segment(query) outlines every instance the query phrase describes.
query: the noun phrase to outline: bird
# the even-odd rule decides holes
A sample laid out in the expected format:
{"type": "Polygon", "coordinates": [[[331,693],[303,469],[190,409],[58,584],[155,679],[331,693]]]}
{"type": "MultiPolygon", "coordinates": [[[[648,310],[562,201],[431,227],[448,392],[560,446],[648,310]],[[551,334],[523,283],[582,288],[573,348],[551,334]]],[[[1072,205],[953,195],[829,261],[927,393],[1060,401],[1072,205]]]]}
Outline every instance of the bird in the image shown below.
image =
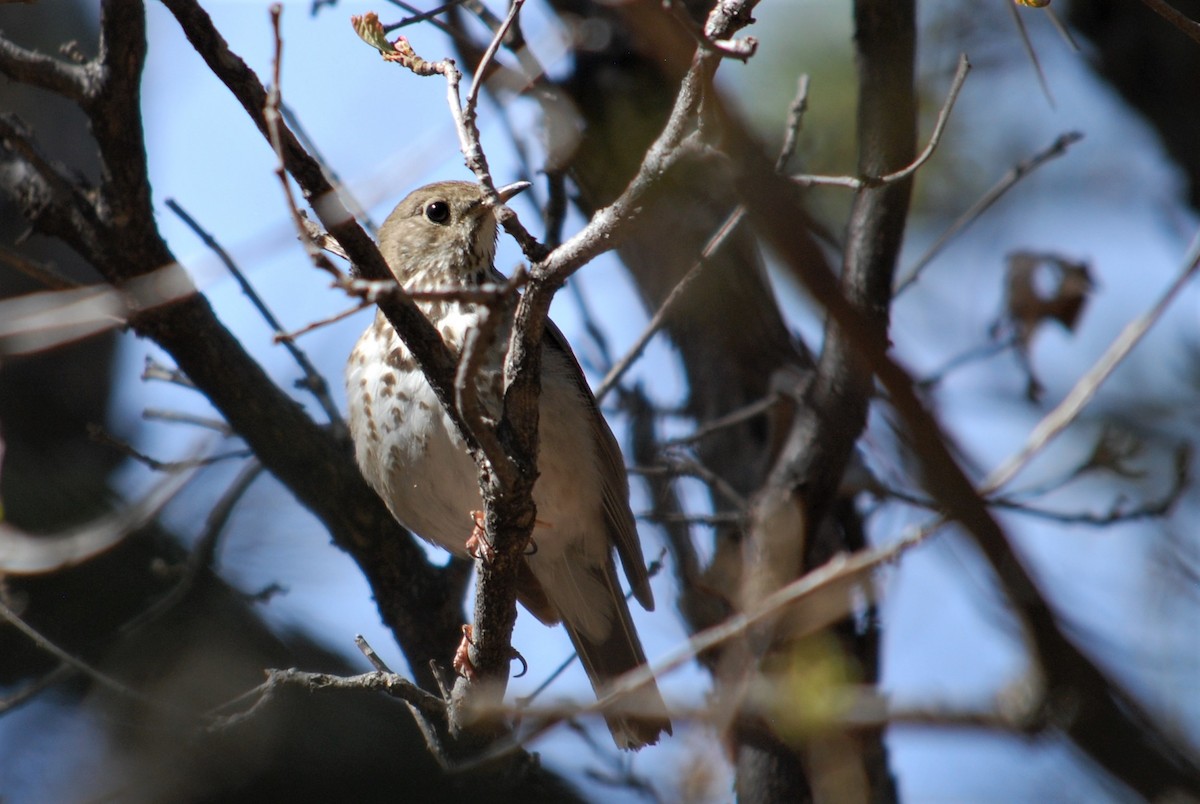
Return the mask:
{"type": "MultiPolygon", "coordinates": [[[[598,697],[605,696],[613,679],[647,661],[616,574],[614,552],[619,556],[634,597],[649,612],[655,605],[630,504],[628,478],[617,441],[600,412],[581,367],[561,331],[547,319],[542,340],[538,475],[532,492],[537,512],[530,550],[519,569],[517,598],[543,624],[563,624],[598,697]]],[[[345,368],[348,422],[360,471],[405,528],[460,557],[470,554],[466,537],[470,520],[482,507],[476,466],[458,432],[408,349],[380,310],[355,346],[345,368]]],[[[481,184],[446,180],[415,189],[397,205],[378,230],[378,247],[399,284],[408,291],[470,289],[505,279],[493,266],[498,234],[496,208],[481,184]]],[[[655,743],[672,729],[665,703],[654,681],[623,697],[620,711],[604,714],[617,747],[633,750],[655,743]]],[[[457,359],[467,334],[487,312],[473,301],[429,297],[416,303],[457,359]]],[[[502,360],[507,338],[496,337],[477,382],[487,415],[498,418],[502,360]]],[[[522,181],[496,190],[503,203],[531,185],[522,181]]]]}

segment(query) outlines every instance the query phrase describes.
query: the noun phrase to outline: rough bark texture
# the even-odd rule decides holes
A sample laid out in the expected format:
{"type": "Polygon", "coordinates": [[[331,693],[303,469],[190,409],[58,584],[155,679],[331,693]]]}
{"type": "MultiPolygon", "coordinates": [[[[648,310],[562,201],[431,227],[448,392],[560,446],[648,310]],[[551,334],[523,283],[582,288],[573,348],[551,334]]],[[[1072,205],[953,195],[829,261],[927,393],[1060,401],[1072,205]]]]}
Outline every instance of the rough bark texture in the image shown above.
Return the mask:
{"type": "MultiPolygon", "coordinates": [[[[65,681],[49,687],[61,702],[110,726],[115,741],[106,777],[92,780],[89,795],[120,794],[154,800],[260,800],[279,797],[375,799],[388,789],[423,800],[574,800],[575,794],[552,773],[526,766],[507,776],[440,773],[407,708],[374,694],[284,693],[247,720],[226,730],[203,731],[207,712],[261,683],[264,668],[294,666],[334,673],[348,673],[347,664],[300,637],[284,642],[269,633],[251,602],[202,570],[194,586],[152,621],[133,629],[128,624],[171,592],[187,557],[171,537],[150,529],[82,566],[47,577],[5,580],[5,601],[62,649],[125,684],[135,697],[111,691],[88,675],[66,672],[65,681]]],[[[94,63],[39,56],[37,62],[5,40],[2,71],[41,90],[4,82],[3,112],[18,111],[33,133],[6,115],[0,161],[5,246],[17,239],[17,223],[58,240],[35,237],[21,246],[25,256],[48,262],[72,280],[127,286],[175,261],[154,226],[137,91],[146,47],[143,8],[138,2],[108,2],[103,5],[100,46],[94,30],[64,28],[87,17],[27,6],[4,7],[4,30],[28,50],[55,53],[61,41],[77,39],[84,54],[100,53],[94,63]],[[23,38],[23,23],[51,39],[23,38]],[[65,91],[79,106],[52,95],[65,91]]],[[[336,542],[359,562],[418,679],[436,689],[428,660],[448,661],[458,640],[464,573],[435,569],[360,477],[345,438],[319,425],[253,361],[202,296],[194,295],[131,312],[131,329],[159,344],[284,484],[328,527],[336,542]]],[[[0,429],[4,437],[3,491],[6,524],[48,531],[87,519],[110,504],[106,475],[123,459],[116,450],[88,439],[86,426],[105,422],[114,337],[110,334],[41,356],[4,360],[0,368],[0,429]]],[[[0,625],[3,682],[24,689],[61,666],[26,635],[0,625]]],[[[35,289],[3,270],[4,296],[35,289]]]]}
{"type": "MultiPolygon", "coordinates": [[[[577,53],[574,71],[563,84],[586,122],[582,143],[571,164],[570,175],[580,192],[579,203],[585,214],[612,201],[626,187],[648,146],[661,129],[695,44],[654,2],[631,2],[614,8],[561,0],[553,4],[559,13],[578,15],[605,23],[614,36],[603,51],[577,53]]],[[[665,329],[687,372],[689,385],[687,411],[699,422],[710,421],[768,396],[777,386],[792,388],[813,369],[806,350],[789,335],[768,282],[751,228],[744,224],[711,258],[683,301],[666,320],[665,329]]],[[[655,311],[693,265],[710,239],[753,185],[742,186],[726,160],[701,157],[688,159],[665,175],[617,251],[631,272],[647,309],[655,311]]],[[[812,798],[805,753],[759,729],[737,735],[737,792],[742,801],[803,801],[812,798]]],[[[747,497],[761,488],[778,454],[786,416],[758,417],[702,440],[695,449],[702,463],[747,497]]],[[[738,527],[720,527],[714,532],[716,558],[698,578],[685,550],[676,550],[675,563],[685,583],[679,605],[692,628],[703,628],[730,610],[741,589],[743,534],[738,527]]],[[[895,796],[879,734],[868,738],[873,774],[882,801],[895,796]]],[[[824,258],[808,234],[802,217],[791,222],[802,257],[824,265],[824,258]]],[[[862,426],[848,429],[837,446],[847,456],[862,426]]],[[[872,651],[857,657],[870,674],[876,673],[877,655],[872,651]]],[[[827,476],[826,496],[837,487],[837,467],[827,476]]],[[[693,4],[701,21],[707,4],[693,4]]],[[[747,139],[732,147],[760,147],[747,139]]],[[[853,549],[838,536],[836,549],[853,549]]],[[[727,502],[717,495],[714,502],[719,511],[727,502]]],[[[802,531],[790,537],[802,545],[802,531]]]]}

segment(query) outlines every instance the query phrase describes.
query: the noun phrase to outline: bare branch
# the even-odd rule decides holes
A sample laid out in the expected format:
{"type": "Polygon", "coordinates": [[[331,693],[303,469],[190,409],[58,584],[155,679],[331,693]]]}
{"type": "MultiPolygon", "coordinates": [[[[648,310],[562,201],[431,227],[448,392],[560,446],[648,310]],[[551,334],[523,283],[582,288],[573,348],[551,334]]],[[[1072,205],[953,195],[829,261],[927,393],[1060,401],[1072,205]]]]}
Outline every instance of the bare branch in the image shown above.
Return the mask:
{"type": "Polygon", "coordinates": [[[181,717],[191,720],[195,719],[194,715],[177,707],[145,695],[90,665],[48,639],[18,616],[5,600],[0,599],[0,617],[10,624],[23,634],[41,650],[53,656],[65,665],[83,674],[90,680],[132,701],[155,710],[167,713],[174,717],[181,717]]]}
{"type": "Polygon", "coordinates": [[[1015,3],[1009,2],[1005,4],[1016,26],[1024,49],[1035,71],[1040,86],[1051,108],[1055,108],[1055,101],[1036,51],[1029,36],[1028,31],[1015,3]]]}
{"type": "Polygon", "coordinates": [[[698,277],[710,256],[723,244],[745,215],[744,207],[739,206],[730,215],[706,245],[699,258],[693,266],[673,289],[624,356],[612,366],[595,391],[597,402],[602,401],[642,353],[653,336],[663,325],[668,315],[698,277]]]}
{"type": "Polygon", "coordinates": [[[267,670],[267,680],[261,685],[215,708],[213,713],[231,708],[247,700],[254,700],[250,708],[234,714],[215,718],[213,729],[224,729],[242,722],[281,686],[297,686],[309,692],[359,690],[381,692],[404,701],[428,716],[444,718],[445,709],[442,701],[397,674],[377,671],[348,677],[302,671],[293,668],[284,670],[272,669],[267,670]]]}
{"type": "Polygon", "coordinates": [[[207,231],[173,199],[166,199],[166,206],[179,217],[224,264],[249,300],[275,334],[275,342],[283,344],[304,374],[304,378],[297,382],[298,386],[310,391],[324,410],[329,422],[337,426],[343,425],[341,416],[329,393],[328,384],[304,352],[288,336],[277,319],[228,253],[213,236],[207,231]]]}
{"type": "Polygon", "coordinates": [[[277,333],[273,339],[276,343],[293,341],[301,336],[321,328],[331,325],[347,318],[375,304],[371,301],[363,300],[353,306],[333,315],[312,322],[295,330],[288,332],[277,333]]]}
{"type": "Polygon", "coordinates": [[[810,77],[805,73],[798,80],[797,92],[788,110],[788,121],[785,127],[785,135],[775,165],[776,171],[782,173],[794,154],[797,145],[799,133],[807,106],[810,77]]]}
{"type": "Polygon", "coordinates": [[[957,69],[946,98],[940,111],[930,138],[922,152],[906,167],[881,176],[847,177],[803,175],[792,176],[793,180],[804,186],[816,185],[839,186],[857,190],[866,187],[882,186],[909,178],[929,160],[939,144],[951,111],[964,83],[971,66],[964,53],[959,58],[957,69]]]}
{"type": "Polygon", "coordinates": [[[228,460],[254,458],[254,451],[248,449],[184,459],[176,461],[160,461],[139,451],[129,444],[111,435],[99,425],[92,424],[87,427],[90,439],[107,446],[155,471],[175,473],[228,460]]]}
{"type": "Polygon", "coordinates": [[[225,437],[231,437],[236,435],[235,431],[223,420],[186,413],[178,411],[173,411],[154,408],[145,408],[142,414],[143,420],[184,424],[188,424],[212,430],[225,437]]]}
{"type": "Polygon", "coordinates": [[[1200,23],[1188,17],[1176,9],[1165,0],[1141,0],[1144,4],[1194,41],[1200,44],[1200,23]]]}
{"type": "Polygon", "coordinates": [[[157,362],[152,356],[148,355],[145,359],[141,377],[142,381],[157,380],[166,382],[186,388],[195,390],[196,386],[186,375],[177,368],[165,366],[157,362]]]}
{"type": "Polygon", "coordinates": [[[1002,178],[953,222],[925,252],[908,271],[906,277],[897,284],[893,295],[899,295],[916,283],[921,273],[946,244],[975,221],[1010,189],[1040,166],[1064,154],[1069,146],[1081,140],[1083,136],[1080,132],[1068,132],[1057,137],[1050,146],[1013,166],[1002,178]]]}
{"type": "Polygon", "coordinates": [[[22,48],[6,38],[0,36],[0,73],[16,81],[53,92],[75,102],[84,102],[94,90],[95,65],[90,63],[85,65],[71,64],[35,51],[22,48]]]}
{"type": "Polygon", "coordinates": [[[1030,435],[1022,449],[989,474],[982,487],[982,493],[989,494],[1004,486],[1027,464],[1029,460],[1069,426],[1095,395],[1102,384],[1159,319],[1171,303],[1200,269],[1200,232],[1195,237],[1185,260],[1185,267],[1167,289],[1153,307],[1127,325],[1100,358],[1076,384],[1058,406],[1039,422],[1030,435]]]}
{"type": "Polygon", "coordinates": [[[679,446],[691,444],[701,440],[723,429],[737,425],[751,419],[765,414],[781,401],[782,397],[780,393],[773,393],[762,399],[751,403],[720,418],[700,423],[692,432],[685,435],[665,440],[663,446],[679,446]]]}
{"type": "Polygon", "coordinates": [[[0,575],[38,575],[56,572],[88,561],[118,544],[133,533],[149,524],[192,478],[195,465],[166,477],[139,499],[115,512],[80,525],[53,534],[30,534],[0,520],[0,575]]]}
{"type": "Polygon", "coordinates": [[[40,264],[11,249],[6,246],[0,245],[0,262],[27,276],[36,280],[46,287],[53,290],[65,290],[79,287],[81,283],[61,275],[53,266],[40,264]]]}

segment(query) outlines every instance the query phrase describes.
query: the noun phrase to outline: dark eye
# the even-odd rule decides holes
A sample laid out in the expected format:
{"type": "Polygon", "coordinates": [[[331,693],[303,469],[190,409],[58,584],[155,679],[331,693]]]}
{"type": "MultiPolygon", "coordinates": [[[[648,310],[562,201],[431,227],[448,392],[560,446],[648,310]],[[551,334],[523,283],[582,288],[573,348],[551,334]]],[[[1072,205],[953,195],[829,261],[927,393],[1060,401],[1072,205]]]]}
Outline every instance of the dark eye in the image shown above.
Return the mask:
{"type": "Polygon", "coordinates": [[[450,208],[448,203],[444,201],[435,201],[428,204],[425,208],[424,213],[426,218],[430,221],[436,224],[444,224],[450,219],[450,208]]]}

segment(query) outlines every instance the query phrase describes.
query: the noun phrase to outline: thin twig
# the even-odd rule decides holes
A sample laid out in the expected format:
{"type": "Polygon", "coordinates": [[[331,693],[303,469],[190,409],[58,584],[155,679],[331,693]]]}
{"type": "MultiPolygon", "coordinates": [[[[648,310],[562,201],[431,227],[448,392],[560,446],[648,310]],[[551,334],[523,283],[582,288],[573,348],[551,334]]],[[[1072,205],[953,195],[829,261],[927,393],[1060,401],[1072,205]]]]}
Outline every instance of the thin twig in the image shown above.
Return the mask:
{"type": "Polygon", "coordinates": [[[323,155],[297,115],[287,103],[281,102],[280,109],[284,121],[293,132],[299,142],[319,164],[327,179],[352,215],[361,222],[365,229],[374,236],[377,232],[377,227],[371,218],[369,213],[359,202],[337,172],[323,155]]]}
{"type": "Polygon", "coordinates": [[[816,185],[827,186],[837,186],[857,190],[869,187],[885,186],[909,178],[929,160],[938,146],[955,102],[961,90],[971,66],[965,54],[959,56],[958,66],[947,95],[925,148],[910,164],[900,170],[877,177],[825,176],[799,174],[792,177],[795,182],[804,186],[816,185]]]}
{"type": "Polygon", "coordinates": [[[1152,308],[1128,324],[1088,372],[1084,374],[1058,406],[1043,418],[1031,433],[1022,449],[990,474],[980,489],[983,494],[991,494],[1006,484],[1027,464],[1029,460],[1069,426],[1095,395],[1102,384],[1140,341],[1200,268],[1200,232],[1198,232],[1187,254],[1184,268],[1152,308]]]}
{"type": "Polygon", "coordinates": [[[794,154],[799,138],[799,134],[807,107],[810,79],[807,74],[802,74],[798,80],[797,91],[792,102],[789,107],[784,139],[775,163],[776,172],[782,173],[794,154]]]}
{"type": "Polygon", "coordinates": [[[356,646],[365,657],[378,672],[391,673],[392,671],[365,638],[362,634],[356,634],[354,641],[356,646]]]}
{"type": "Polygon", "coordinates": [[[595,391],[597,402],[602,401],[639,357],[652,338],[664,324],[667,317],[687,291],[698,278],[711,255],[723,244],[745,216],[745,208],[739,205],[726,219],[706,245],[699,258],[671,291],[633,344],[616,364],[612,366],[595,391]]]}
{"type": "Polygon", "coordinates": [[[1200,24],[1180,12],[1164,0],[1141,0],[1145,5],[1186,35],[1200,44],[1200,24]]]}
{"type": "Polygon", "coordinates": [[[402,19],[396,23],[383,26],[384,31],[389,32],[415,24],[428,21],[446,34],[451,35],[455,33],[450,27],[436,17],[456,6],[461,4],[464,0],[451,0],[451,2],[444,3],[428,11],[423,12],[414,6],[399,0],[389,0],[393,3],[413,15],[402,19]]]}
{"type": "Polygon", "coordinates": [[[1046,76],[1031,40],[1026,26],[1015,3],[1011,2],[1005,3],[1018,30],[1022,45],[1034,68],[1040,86],[1052,110],[1056,106],[1055,100],[1049,86],[1046,76]]]}
{"type": "Polygon", "coordinates": [[[928,390],[935,388],[952,372],[969,364],[989,359],[1005,351],[1014,347],[1017,341],[1015,337],[1010,337],[998,342],[988,342],[981,345],[972,347],[946,361],[942,366],[919,381],[918,385],[921,389],[928,390]]]}
{"type": "Polygon", "coordinates": [[[281,82],[282,41],[281,26],[282,4],[274,3],[269,8],[274,40],[274,52],[272,64],[273,75],[262,112],[270,144],[278,159],[275,172],[281,184],[292,220],[308,255],[314,265],[337,279],[341,278],[341,273],[307,235],[305,219],[296,202],[288,176],[281,130],[282,115],[280,111],[281,101],[281,82]]]}
{"type": "Polygon", "coordinates": [[[200,458],[192,458],[176,461],[159,461],[139,451],[129,444],[113,436],[97,424],[89,424],[87,428],[89,437],[96,442],[108,446],[156,471],[174,473],[205,466],[227,460],[253,458],[254,452],[248,449],[216,454],[200,458]]]}
{"type": "Polygon", "coordinates": [[[683,476],[694,477],[701,480],[739,509],[744,510],[748,503],[747,499],[724,479],[693,457],[676,454],[666,453],[661,456],[662,464],[654,466],[629,466],[627,472],[644,476],[659,475],[675,477],[683,476]]]}
{"type": "Polygon", "coordinates": [[[469,88],[463,113],[464,119],[470,121],[474,125],[479,90],[483,83],[483,79],[493,59],[508,31],[514,23],[524,3],[524,0],[512,0],[506,17],[495,31],[476,68],[469,88]]]}
{"type": "Polygon", "coordinates": [[[1050,146],[1013,166],[986,192],[948,227],[907,272],[907,276],[896,285],[894,295],[898,296],[917,281],[921,273],[948,242],[974,222],[1016,184],[1044,164],[1064,154],[1068,147],[1084,138],[1082,133],[1073,131],[1059,135],[1050,146]]]}
{"type": "Polygon", "coordinates": [[[316,330],[333,324],[345,319],[375,304],[371,301],[363,300],[353,306],[328,317],[311,322],[300,328],[289,332],[277,334],[274,339],[278,342],[285,340],[292,340],[316,330]]]}
{"type": "Polygon", "coordinates": [[[225,437],[231,437],[236,434],[232,427],[222,419],[201,416],[184,412],[154,408],[145,408],[142,413],[142,419],[149,421],[158,421],[171,423],[188,424],[214,431],[225,437]]]}
{"type": "Polygon", "coordinates": [[[54,657],[64,664],[83,674],[92,681],[115,692],[124,697],[155,710],[194,719],[195,715],[180,708],[152,698],[141,693],[122,682],[102,672],[45,637],[15,613],[4,600],[0,599],[0,616],[24,635],[40,649],[54,657]]]}
{"type": "Polygon", "coordinates": [[[34,698],[44,691],[73,676],[78,670],[65,662],[60,662],[55,668],[12,692],[0,697],[0,715],[13,711],[34,698]]]}
{"type": "Polygon", "coordinates": [[[6,246],[0,245],[0,262],[37,281],[50,290],[66,290],[81,287],[81,283],[63,276],[54,267],[37,262],[6,246]]]}
{"type": "Polygon", "coordinates": [[[689,445],[709,436],[721,430],[737,425],[766,413],[782,400],[781,393],[775,392],[732,411],[725,415],[703,423],[691,432],[683,436],[672,438],[661,443],[664,447],[689,445]]]}
{"type": "Polygon", "coordinates": [[[176,385],[189,389],[196,390],[196,385],[179,369],[163,365],[148,354],[145,360],[141,377],[142,381],[157,380],[176,385]]]}
{"type": "Polygon", "coordinates": [[[166,199],[166,205],[218,258],[225,266],[253,306],[275,334],[275,342],[282,343],[304,374],[304,379],[297,381],[297,386],[308,390],[321,406],[331,424],[340,427],[343,423],[341,415],[329,392],[328,384],[304,351],[289,339],[281,324],[229,254],[213,236],[173,199],[166,199]]]}

